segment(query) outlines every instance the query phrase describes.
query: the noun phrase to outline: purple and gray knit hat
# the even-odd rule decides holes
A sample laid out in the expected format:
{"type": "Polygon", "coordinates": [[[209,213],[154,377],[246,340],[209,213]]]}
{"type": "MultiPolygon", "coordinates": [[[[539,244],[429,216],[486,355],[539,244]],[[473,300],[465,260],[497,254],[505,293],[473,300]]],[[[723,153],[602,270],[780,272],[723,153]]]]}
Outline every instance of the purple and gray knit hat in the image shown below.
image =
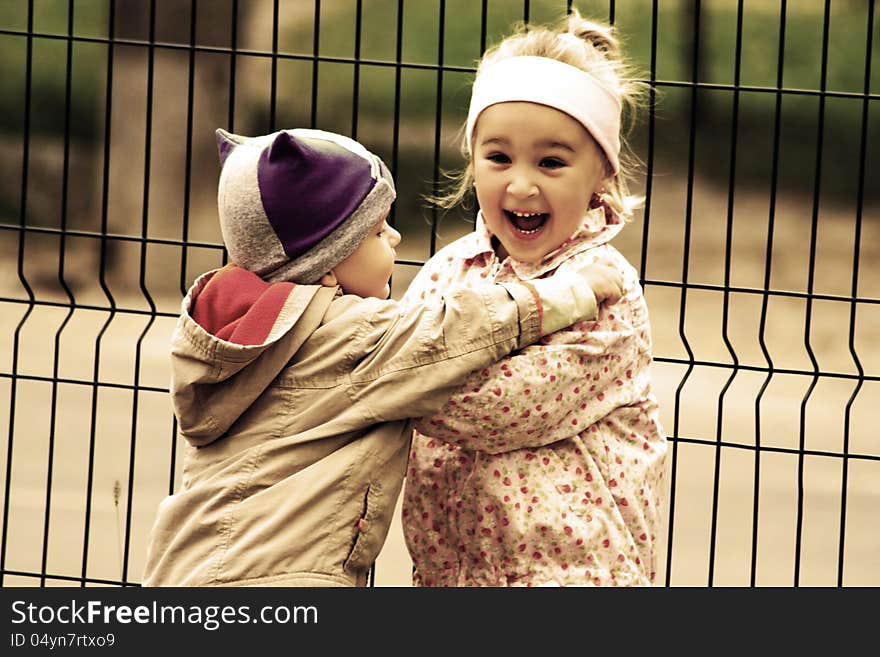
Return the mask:
{"type": "Polygon", "coordinates": [[[218,129],[216,133],[221,166],[218,194],[219,217],[224,243],[233,262],[270,282],[287,281],[311,285],[354,252],[369,232],[388,212],[396,196],[393,178],[381,159],[350,138],[325,131],[305,129],[284,130],[264,136],[244,137],[218,129]]]}

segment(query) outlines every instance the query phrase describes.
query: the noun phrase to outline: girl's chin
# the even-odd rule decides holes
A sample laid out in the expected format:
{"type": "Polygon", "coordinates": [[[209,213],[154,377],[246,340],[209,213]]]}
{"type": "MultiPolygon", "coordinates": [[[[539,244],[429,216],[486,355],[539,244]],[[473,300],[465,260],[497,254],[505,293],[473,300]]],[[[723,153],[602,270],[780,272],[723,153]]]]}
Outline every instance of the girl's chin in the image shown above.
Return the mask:
{"type": "Polygon", "coordinates": [[[500,243],[496,249],[496,255],[502,260],[509,256],[520,263],[527,264],[535,264],[541,261],[546,254],[544,249],[537,250],[535,249],[524,249],[521,245],[500,243]]]}
{"type": "Polygon", "coordinates": [[[509,233],[512,237],[512,240],[518,243],[527,245],[535,242],[539,240],[544,236],[545,230],[543,226],[535,231],[525,232],[519,230],[514,227],[509,227],[509,233]]]}
{"type": "Polygon", "coordinates": [[[538,261],[544,257],[551,249],[545,248],[547,245],[542,243],[541,238],[545,236],[545,232],[543,228],[536,233],[523,234],[515,229],[509,227],[503,240],[499,240],[501,246],[506,253],[512,256],[517,260],[524,263],[533,263],[538,261]]]}
{"type": "Polygon", "coordinates": [[[550,216],[545,214],[540,222],[527,222],[526,225],[518,225],[507,212],[501,216],[505,241],[516,250],[518,245],[520,250],[532,250],[536,247],[536,243],[546,238],[550,230],[550,216]]]}

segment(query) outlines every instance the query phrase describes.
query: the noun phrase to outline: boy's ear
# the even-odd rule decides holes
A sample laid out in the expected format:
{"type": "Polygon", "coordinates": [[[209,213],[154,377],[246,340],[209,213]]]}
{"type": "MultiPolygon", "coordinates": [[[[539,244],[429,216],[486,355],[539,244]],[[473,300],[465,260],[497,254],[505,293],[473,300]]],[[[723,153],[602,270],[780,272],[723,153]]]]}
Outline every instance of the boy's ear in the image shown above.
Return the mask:
{"type": "Polygon", "coordinates": [[[338,285],[337,279],[334,272],[331,269],[331,271],[323,275],[319,281],[320,285],[328,287],[333,287],[338,285]]]}

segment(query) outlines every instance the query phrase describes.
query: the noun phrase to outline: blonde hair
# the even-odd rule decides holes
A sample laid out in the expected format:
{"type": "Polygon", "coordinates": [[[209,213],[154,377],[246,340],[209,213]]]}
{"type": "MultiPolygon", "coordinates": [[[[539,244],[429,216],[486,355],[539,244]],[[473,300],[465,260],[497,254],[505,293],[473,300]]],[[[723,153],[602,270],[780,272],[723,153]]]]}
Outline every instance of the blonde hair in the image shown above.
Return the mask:
{"type": "MultiPolygon", "coordinates": [[[[628,188],[629,171],[639,161],[630,153],[623,136],[634,127],[636,110],[642,105],[647,86],[636,78],[633,70],[622,54],[620,44],[613,26],[584,18],[574,9],[557,28],[538,27],[520,24],[514,33],[485,52],[477,68],[477,76],[485,67],[511,57],[522,56],[537,56],[551,58],[576,67],[593,75],[618,96],[622,106],[621,164],[620,171],[612,177],[602,197],[624,221],[631,219],[633,213],[645,199],[630,194],[628,188]]],[[[427,199],[442,208],[451,208],[463,202],[473,188],[473,168],[466,144],[466,136],[462,130],[462,153],[468,160],[466,167],[451,178],[453,182],[451,190],[444,194],[427,199]]]]}

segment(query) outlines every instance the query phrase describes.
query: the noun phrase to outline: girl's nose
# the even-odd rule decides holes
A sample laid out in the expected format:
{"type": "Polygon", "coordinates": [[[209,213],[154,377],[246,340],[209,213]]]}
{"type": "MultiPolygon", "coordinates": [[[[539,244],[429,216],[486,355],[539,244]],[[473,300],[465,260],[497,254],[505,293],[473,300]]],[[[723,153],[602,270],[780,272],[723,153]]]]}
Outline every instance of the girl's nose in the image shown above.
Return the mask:
{"type": "Polygon", "coordinates": [[[536,195],[538,191],[537,187],[529,175],[514,172],[507,186],[507,192],[511,195],[518,198],[528,198],[536,195]]]}

